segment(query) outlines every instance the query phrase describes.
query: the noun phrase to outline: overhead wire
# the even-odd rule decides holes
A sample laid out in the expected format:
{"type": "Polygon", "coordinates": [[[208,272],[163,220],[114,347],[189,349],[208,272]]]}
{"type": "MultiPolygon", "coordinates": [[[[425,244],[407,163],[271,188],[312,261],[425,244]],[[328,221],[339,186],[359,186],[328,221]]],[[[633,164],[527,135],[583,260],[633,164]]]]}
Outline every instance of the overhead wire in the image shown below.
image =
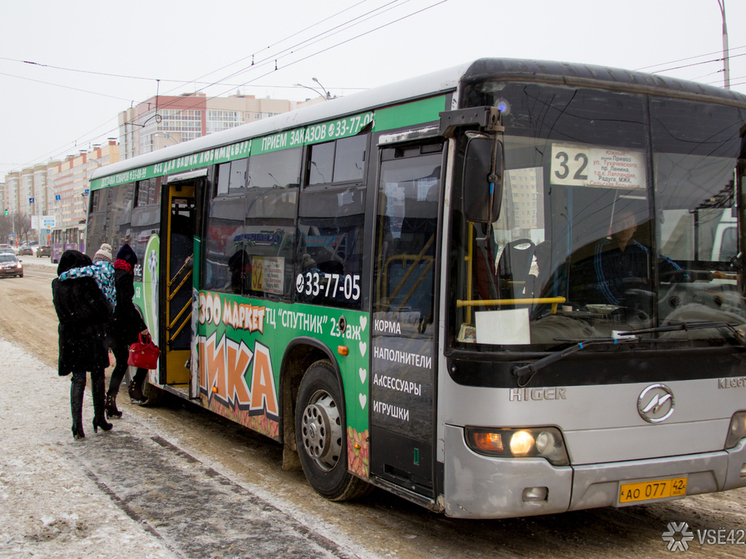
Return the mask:
{"type": "MultiPolygon", "coordinates": [[[[366,22],[373,17],[371,14],[386,8],[383,13],[385,13],[391,9],[391,5],[401,0],[395,0],[376,8],[323,32],[319,33],[308,39],[290,47],[284,49],[278,53],[268,55],[262,60],[233,73],[223,78],[224,80],[232,78],[246,71],[251,71],[267,65],[276,58],[282,58],[297,51],[317,43],[324,36],[330,37],[357,24],[366,22]],[[340,29],[339,28],[346,25],[347,27],[340,29]],[[281,54],[286,52],[291,51],[287,54],[281,54]]],[[[283,69],[288,67],[334,48],[408,18],[444,3],[449,0],[440,0],[419,10],[412,12],[401,17],[383,24],[377,27],[340,42],[285,65],[283,69]]],[[[257,80],[272,74],[276,71],[274,69],[266,73],[251,80],[245,81],[237,87],[243,87],[257,80]]],[[[195,108],[204,101],[199,98],[191,107],[189,106],[178,109],[177,114],[195,108]]],[[[165,109],[181,100],[174,99],[172,100],[167,100],[164,105],[158,106],[159,109],[165,109]]],[[[209,99],[217,98],[229,92],[230,88],[214,96],[209,99]]],[[[412,0],[404,0],[401,5],[409,3],[412,0]]],[[[219,80],[211,85],[218,85],[223,81],[219,80]]],[[[194,93],[204,91],[208,87],[204,87],[194,93]]],[[[274,43],[279,44],[285,40],[274,43]]],[[[236,86],[232,85],[231,89],[236,86]]]]}
{"type": "MultiPolygon", "coordinates": [[[[712,59],[690,64],[683,65],[656,71],[650,73],[654,74],[672,71],[696,66],[718,62],[720,62],[724,59],[722,57],[720,58],[712,59]]],[[[729,56],[730,59],[746,56],[746,53],[729,56]]]]}
{"type": "MultiPolygon", "coordinates": [[[[655,64],[643,67],[637,68],[636,71],[643,71],[660,66],[671,64],[677,64],[677,63],[704,57],[722,54],[722,51],[717,51],[713,52],[707,53],[702,54],[675,60],[655,64]]],[[[729,53],[733,51],[742,49],[746,48],[746,45],[737,47],[733,47],[728,49],[729,53]]]]}
{"type": "MultiPolygon", "coordinates": [[[[284,49],[273,55],[268,55],[264,61],[268,61],[273,59],[273,57],[281,55],[291,49],[302,50],[297,48],[305,43],[309,43],[306,47],[316,43],[325,35],[332,36],[341,31],[331,32],[343,26],[342,30],[351,28],[356,20],[370,16],[363,20],[363,22],[371,19],[371,15],[385,8],[384,13],[393,8],[389,7],[400,0],[393,0],[393,1],[377,7],[363,14],[357,16],[341,24],[317,34],[291,47],[284,49]]],[[[316,55],[351,41],[392,24],[422,12],[444,2],[449,0],[441,0],[441,1],[414,12],[365,32],[329,47],[300,59],[285,65],[284,67],[288,67],[301,61],[306,60],[316,55]]],[[[95,132],[107,123],[112,119],[107,119],[106,123],[102,124],[85,134],[84,134],[72,142],[67,143],[59,148],[49,152],[42,157],[42,158],[50,156],[52,154],[63,153],[68,150],[70,145],[77,146],[78,142],[93,141],[97,138],[108,135],[112,133],[118,132],[118,127],[107,131],[93,138],[86,140],[86,137],[95,132]]],[[[352,6],[327,17],[313,25],[309,26],[298,32],[296,32],[270,46],[276,46],[301,33],[331,19],[344,12],[345,12],[354,7],[364,3],[368,0],[364,0],[352,6]]],[[[215,85],[219,85],[232,76],[252,70],[252,67],[256,67],[258,65],[256,64],[245,67],[239,71],[232,74],[218,81],[212,82],[207,86],[200,89],[203,90],[215,85]]],[[[274,70],[252,79],[254,80],[245,81],[237,87],[243,87],[261,78],[274,73],[274,70]]],[[[113,76],[114,77],[126,77],[121,75],[103,73],[99,73],[113,76]]],[[[181,81],[182,84],[194,83],[193,79],[186,81],[181,81]]],[[[72,69],[67,69],[60,67],[55,67],[55,69],[63,69],[71,71],[75,71],[72,69]]],[[[43,67],[48,65],[34,63],[34,65],[38,65],[43,67]]],[[[237,62],[224,66],[223,68],[229,67],[237,62]]],[[[254,84],[254,87],[263,87],[258,84],[254,84]]],[[[406,0],[401,5],[408,3],[410,0],[406,0]]],[[[17,59],[11,59],[0,57],[9,60],[17,61],[17,59]]],[[[244,60],[249,57],[245,57],[236,62],[244,60]]],[[[231,89],[237,86],[230,84],[231,89]]],[[[283,55],[285,56],[292,54],[292,50],[290,53],[283,55]]],[[[210,75],[215,72],[212,72],[204,75],[210,75]]],[[[88,73],[94,73],[87,71],[82,71],[88,73]]],[[[200,79],[205,76],[200,76],[199,80],[200,79]]],[[[165,108],[168,104],[163,107],[158,108],[165,108]]],[[[24,165],[32,164],[30,162],[24,165]]],[[[255,54],[262,52],[258,51],[255,54]]],[[[148,78],[140,78],[143,79],[150,79],[148,78]]],[[[184,110],[189,110],[186,107],[184,110]]]]}
{"type": "MultiPolygon", "coordinates": [[[[322,37],[329,34],[329,32],[343,25],[348,25],[347,29],[353,22],[378,11],[391,5],[401,1],[402,0],[394,0],[381,6],[379,6],[365,13],[355,17],[335,27],[330,30],[326,30],[290,47],[284,49],[267,57],[259,62],[245,67],[240,70],[226,76],[220,80],[208,83],[205,87],[200,88],[194,91],[195,94],[201,92],[212,86],[219,85],[226,80],[245,71],[253,69],[254,67],[258,68],[265,65],[274,58],[282,55],[288,51],[295,52],[291,49],[296,49],[301,45],[319,37],[322,37]]],[[[367,2],[369,0],[364,0],[351,7],[340,11],[312,25],[307,27],[302,31],[310,29],[337,16],[338,15],[347,11],[351,8],[367,2]]],[[[184,111],[192,110],[192,109],[203,103],[201,98],[191,106],[184,107],[178,110],[177,115],[184,111]]],[[[166,100],[165,104],[160,106],[159,109],[165,109],[177,103],[180,100],[173,99],[175,100],[166,100]]],[[[270,46],[278,45],[299,34],[301,32],[296,32],[277,42],[270,46]]],[[[223,69],[231,66],[252,56],[250,55],[223,67],[223,69]]],[[[231,83],[230,88],[246,86],[248,82],[237,85],[231,83]]],[[[230,89],[215,96],[212,96],[208,99],[214,99],[230,91],[230,89]]],[[[199,79],[203,78],[216,72],[214,71],[203,75],[196,79],[199,79]]],[[[404,0],[403,5],[409,2],[412,0],[404,0]]],[[[262,87],[255,83],[254,87],[262,87]]],[[[193,83],[190,81],[181,83],[193,83]]],[[[168,91],[170,92],[177,88],[175,88],[168,91]]],[[[367,18],[364,22],[371,18],[367,18]]],[[[269,75],[273,72],[264,75],[269,75]]]]}
{"type": "Polygon", "coordinates": [[[0,72],[0,75],[23,80],[50,85],[66,89],[77,91],[110,98],[129,102],[131,100],[120,97],[97,92],[50,82],[27,77],[10,74],[4,72],[0,72]]]}
{"type": "MultiPolygon", "coordinates": [[[[268,65],[287,56],[314,44],[326,35],[331,36],[341,31],[331,32],[339,28],[346,25],[348,29],[353,26],[368,20],[375,16],[370,15],[403,0],[391,0],[392,1],[351,19],[330,29],[319,33],[307,39],[273,54],[269,54],[259,61],[253,61],[251,65],[242,68],[214,82],[208,86],[196,90],[195,93],[204,91],[211,86],[219,85],[224,81],[230,79],[247,71],[251,71],[268,65]],[[356,21],[367,16],[371,16],[366,19],[361,21],[356,21]]],[[[278,45],[288,39],[287,38],[273,44],[278,45]]],[[[210,98],[215,98],[228,92],[226,91],[210,98]]],[[[248,82],[244,82],[237,87],[244,87],[248,82]]],[[[401,5],[408,3],[412,0],[404,0],[401,5]]],[[[224,67],[225,68],[235,64],[235,62],[224,67]]],[[[250,57],[244,57],[241,61],[245,60],[250,57]]],[[[295,32],[290,38],[298,34],[295,32]]],[[[326,21],[331,18],[327,18],[322,21],[326,21]]],[[[175,102],[170,103],[167,102],[167,106],[175,102]]],[[[307,29],[315,26],[309,26],[307,29]]],[[[389,11],[390,8],[383,12],[389,11]]],[[[186,108],[184,110],[190,110],[186,108]]]]}
{"type": "MultiPolygon", "coordinates": [[[[340,15],[341,14],[370,0],[361,0],[361,1],[317,22],[278,41],[266,47],[268,49],[280,44],[289,39],[340,15]]],[[[199,77],[198,80],[230,67],[231,66],[253,57],[262,51],[257,51],[249,55],[210,72],[199,77]]],[[[196,80],[190,80],[184,83],[192,83],[196,80]]]]}
{"type": "MultiPolygon", "coordinates": [[[[261,61],[249,66],[226,77],[225,79],[233,78],[245,71],[251,71],[266,66],[274,61],[279,60],[296,52],[317,43],[321,40],[333,36],[358,24],[367,21],[376,16],[371,16],[363,20],[348,26],[342,30],[340,27],[393,4],[400,0],[395,0],[385,5],[336,27],[316,35],[292,47],[287,48],[279,52],[284,53],[291,49],[290,53],[279,55],[270,55],[261,61]]],[[[419,10],[410,13],[372,29],[301,58],[284,65],[283,69],[374,32],[393,24],[428,10],[450,0],[441,0],[419,10]]],[[[268,72],[242,83],[239,87],[243,87],[259,79],[273,74],[278,68],[274,68],[268,72]]],[[[191,108],[187,106],[179,109],[179,112],[190,110],[203,102],[199,99],[191,108]]],[[[163,109],[176,103],[175,99],[158,108],[163,109]]],[[[217,98],[231,91],[226,90],[209,99],[217,98]]],[[[412,0],[404,0],[403,5],[412,0]]],[[[390,11],[391,6],[382,13],[390,11]]]]}

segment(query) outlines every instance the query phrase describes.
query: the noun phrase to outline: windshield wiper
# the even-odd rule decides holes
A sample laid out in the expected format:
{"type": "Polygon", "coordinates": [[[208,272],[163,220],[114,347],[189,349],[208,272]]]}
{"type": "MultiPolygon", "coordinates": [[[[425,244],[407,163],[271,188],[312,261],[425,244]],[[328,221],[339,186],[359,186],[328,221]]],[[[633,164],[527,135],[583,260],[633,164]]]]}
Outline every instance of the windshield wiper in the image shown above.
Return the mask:
{"type": "Polygon", "coordinates": [[[719,329],[724,328],[730,331],[733,338],[746,348],[746,338],[743,332],[737,329],[736,325],[724,322],[698,321],[696,322],[684,322],[676,324],[635,330],[616,332],[614,337],[600,338],[593,338],[581,341],[559,352],[551,354],[532,363],[512,368],[512,375],[518,378],[517,383],[519,387],[526,387],[538,371],[568,356],[588,348],[593,345],[631,343],[640,343],[640,335],[665,332],[707,329],[719,329]],[[529,375],[525,382],[521,382],[521,377],[527,374],[529,375]]]}

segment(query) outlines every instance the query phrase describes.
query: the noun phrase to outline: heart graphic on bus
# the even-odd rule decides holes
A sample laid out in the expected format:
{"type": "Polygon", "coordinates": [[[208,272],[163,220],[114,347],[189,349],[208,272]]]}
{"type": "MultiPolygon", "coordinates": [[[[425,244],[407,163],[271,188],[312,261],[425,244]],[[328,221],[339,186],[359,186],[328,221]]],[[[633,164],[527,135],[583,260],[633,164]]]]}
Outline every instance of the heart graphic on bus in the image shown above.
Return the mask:
{"type": "Polygon", "coordinates": [[[359,370],[359,374],[361,382],[361,383],[365,383],[365,382],[367,375],[367,370],[363,368],[360,368],[359,370]]]}
{"type": "Polygon", "coordinates": [[[367,350],[367,343],[365,342],[359,342],[359,347],[361,354],[362,357],[364,357],[367,350]]]}
{"type": "Polygon", "coordinates": [[[367,324],[367,317],[365,316],[361,316],[359,322],[360,322],[360,326],[362,331],[365,331],[367,324]]]}
{"type": "Polygon", "coordinates": [[[359,394],[359,401],[362,409],[366,409],[365,408],[367,402],[367,398],[366,395],[362,394],[359,394]]]}

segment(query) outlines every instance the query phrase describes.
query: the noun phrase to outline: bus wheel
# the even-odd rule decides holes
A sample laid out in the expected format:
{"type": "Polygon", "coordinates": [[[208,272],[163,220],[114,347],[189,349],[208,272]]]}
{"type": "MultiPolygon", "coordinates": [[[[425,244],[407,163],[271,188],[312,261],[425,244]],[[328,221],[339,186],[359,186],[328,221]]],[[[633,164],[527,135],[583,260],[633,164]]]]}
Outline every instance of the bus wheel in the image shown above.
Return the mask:
{"type": "Polygon", "coordinates": [[[364,481],[350,474],[347,470],[346,429],[345,415],[341,405],[341,390],[332,366],[330,362],[323,360],[313,363],[305,372],[300,385],[295,415],[296,442],[302,467],[306,477],[313,488],[323,496],[333,501],[342,501],[352,499],[366,494],[371,486],[364,481]]]}

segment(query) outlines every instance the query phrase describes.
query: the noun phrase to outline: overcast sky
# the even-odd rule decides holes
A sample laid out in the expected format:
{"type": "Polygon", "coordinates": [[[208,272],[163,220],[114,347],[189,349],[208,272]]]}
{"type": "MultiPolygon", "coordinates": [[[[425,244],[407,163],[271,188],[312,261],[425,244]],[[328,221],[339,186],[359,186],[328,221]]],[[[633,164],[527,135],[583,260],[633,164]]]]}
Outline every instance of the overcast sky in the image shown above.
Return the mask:
{"type": "MultiPolygon", "coordinates": [[[[179,94],[199,90],[210,96],[224,96],[240,90],[243,94],[302,100],[315,95],[310,89],[293,87],[297,83],[319,89],[314,77],[334,95],[344,95],[487,56],[580,62],[649,71],[667,70],[663,74],[722,86],[722,16],[717,0],[471,0],[179,0],[79,1],[70,3],[53,0],[2,1],[0,43],[0,182],[6,173],[83,150],[110,137],[117,138],[117,113],[155,94],[179,94]]],[[[746,0],[725,0],[729,40],[732,89],[746,93],[746,0]]]]}

